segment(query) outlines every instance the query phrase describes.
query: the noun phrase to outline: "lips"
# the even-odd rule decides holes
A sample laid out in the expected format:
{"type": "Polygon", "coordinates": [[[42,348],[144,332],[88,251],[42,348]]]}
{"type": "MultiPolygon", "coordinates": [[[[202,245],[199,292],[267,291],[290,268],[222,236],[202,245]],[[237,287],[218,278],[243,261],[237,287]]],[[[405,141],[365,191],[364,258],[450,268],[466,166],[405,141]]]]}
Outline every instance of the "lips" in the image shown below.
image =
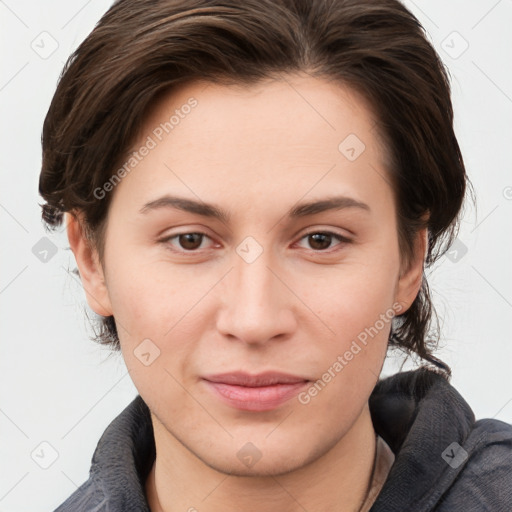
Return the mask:
{"type": "Polygon", "coordinates": [[[280,406],[298,394],[310,382],[306,378],[278,372],[267,372],[253,375],[242,372],[231,372],[222,374],[206,376],[203,379],[209,390],[213,392],[215,396],[232,407],[242,410],[258,412],[272,410],[280,406]]]}

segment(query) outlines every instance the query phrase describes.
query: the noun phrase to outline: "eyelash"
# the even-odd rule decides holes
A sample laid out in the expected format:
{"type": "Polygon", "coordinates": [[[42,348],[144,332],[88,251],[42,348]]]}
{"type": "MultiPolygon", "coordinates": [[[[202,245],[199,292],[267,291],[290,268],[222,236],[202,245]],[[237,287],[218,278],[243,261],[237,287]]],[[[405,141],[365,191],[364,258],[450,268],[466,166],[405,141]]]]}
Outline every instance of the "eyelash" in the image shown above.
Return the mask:
{"type": "MultiPolygon", "coordinates": [[[[177,239],[181,236],[192,234],[199,235],[212,239],[206,233],[195,231],[178,233],[160,240],[160,242],[169,247],[171,251],[182,254],[189,254],[193,255],[199,253],[200,249],[188,250],[184,249],[178,250],[170,247],[170,240],[177,239]]],[[[344,236],[334,232],[326,230],[321,230],[317,231],[311,231],[303,235],[299,240],[307,239],[310,236],[318,234],[330,236],[339,241],[339,245],[343,246],[352,242],[352,240],[344,236]]],[[[324,254],[329,254],[342,248],[333,250],[330,248],[327,249],[318,249],[320,250],[310,249],[313,253],[324,254]]],[[[203,239],[201,241],[202,244],[203,239]]]]}

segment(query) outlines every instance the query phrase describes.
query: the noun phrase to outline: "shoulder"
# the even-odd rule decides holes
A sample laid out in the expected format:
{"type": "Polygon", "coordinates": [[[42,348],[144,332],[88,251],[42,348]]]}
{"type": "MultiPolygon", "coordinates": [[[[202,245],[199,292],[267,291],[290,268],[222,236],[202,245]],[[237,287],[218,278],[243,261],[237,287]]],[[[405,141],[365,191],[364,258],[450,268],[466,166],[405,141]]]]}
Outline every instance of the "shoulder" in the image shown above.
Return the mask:
{"type": "Polygon", "coordinates": [[[109,511],[107,499],[102,489],[93,478],[90,478],[85,482],[58,507],[54,512],[98,512],[109,511]]]}
{"type": "Polygon", "coordinates": [[[469,512],[510,512],[512,501],[512,425],[495,419],[483,419],[476,421],[471,407],[445,377],[429,370],[421,369],[416,371],[397,374],[379,382],[371,396],[370,407],[375,429],[386,441],[396,456],[388,478],[372,511],[404,510],[446,512],[462,511],[469,512]],[[408,493],[403,493],[404,488],[408,489],[408,493]]]}
{"type": "Polygon", "coordinates": [[[502,474],[507,478],[510,485],[510,490],[512,494],[512,425],[496,419],[483,419],[476,422],[466,443],[471,451],[471,456],[468,460],[468,468],[471,474],[479,475],[492,474],[494,477],[502,474]]]}
{"type": "Polygon", "coordinates": [[[457,506],[461,503],[471,504],[467,512],[476,511],[510,512],[510,507],[512,503],[512,425],[495,419],[483,419],[476,422],[464,445],[460,447],[454,465],[460,463],[462,467],[449,490],[443,498],[440,512],[457,510],[457,506]]]}

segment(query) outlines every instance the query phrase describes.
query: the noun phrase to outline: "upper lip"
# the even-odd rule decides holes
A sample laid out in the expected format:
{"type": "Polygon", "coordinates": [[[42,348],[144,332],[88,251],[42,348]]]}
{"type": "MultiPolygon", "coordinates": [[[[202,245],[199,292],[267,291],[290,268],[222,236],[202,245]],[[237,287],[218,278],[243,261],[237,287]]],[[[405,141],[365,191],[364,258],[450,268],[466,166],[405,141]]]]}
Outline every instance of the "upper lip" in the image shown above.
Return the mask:
{"type": "Polygon", "coordinates": [[[227,373],[205,376],[204,379],[211,382],[250,387],[258,387],[282,384],[293,384],[308,381],[306,378],[285,373],[270,371],[257,374],[253,374],[238,371],[227,373]]]}

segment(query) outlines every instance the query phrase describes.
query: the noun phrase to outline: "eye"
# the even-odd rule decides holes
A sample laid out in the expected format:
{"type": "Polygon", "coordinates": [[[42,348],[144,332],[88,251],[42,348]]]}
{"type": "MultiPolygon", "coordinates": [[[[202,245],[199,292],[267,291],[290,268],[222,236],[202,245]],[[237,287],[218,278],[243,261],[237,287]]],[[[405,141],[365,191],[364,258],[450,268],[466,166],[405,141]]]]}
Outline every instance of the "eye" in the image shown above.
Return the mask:
{"type": "Polygon", "coordinates": [[[308,233],[301,238],[302,241],[306,239],[312,249],[316,251],[325,251],[331,248],[331,244],[333,240],[338,240],[339,243],[336,245],[343,245],[351,242],[351,240],[339,234],[327,231],[317,231],[308,233]]]}
{"type": "Polygon", "coordinates": [[[164,243],[171,245],[173,250],[177,250],[179,252],[193,252],[201,248],[203,242],[205,238],[209,238],[206,234],[199,232],[191,232],[187,233],[182,233],[171,236],[161,240],[164,243]]]}
{"type": "MultiPolygon", "coordinates": [[[[209,236],[204,233],[198,232],[187,232],[173,235],[162,239],[161,242],[167,245],[171,246],[171,250],[178,252],[187,252],[191,253],[196,252],[200,249],[205,249],[203,242],[207,239],[212,240],[209,236]]],[[[303,236],[300,240],[306,240],[309,245],[309,248],[316,252],[328,251],[331,248],[334,241],[338,241],[337,245],[342,246],[352,241],[350,239],[334,232],[326,231],[313,231],[303,236]]]]}

